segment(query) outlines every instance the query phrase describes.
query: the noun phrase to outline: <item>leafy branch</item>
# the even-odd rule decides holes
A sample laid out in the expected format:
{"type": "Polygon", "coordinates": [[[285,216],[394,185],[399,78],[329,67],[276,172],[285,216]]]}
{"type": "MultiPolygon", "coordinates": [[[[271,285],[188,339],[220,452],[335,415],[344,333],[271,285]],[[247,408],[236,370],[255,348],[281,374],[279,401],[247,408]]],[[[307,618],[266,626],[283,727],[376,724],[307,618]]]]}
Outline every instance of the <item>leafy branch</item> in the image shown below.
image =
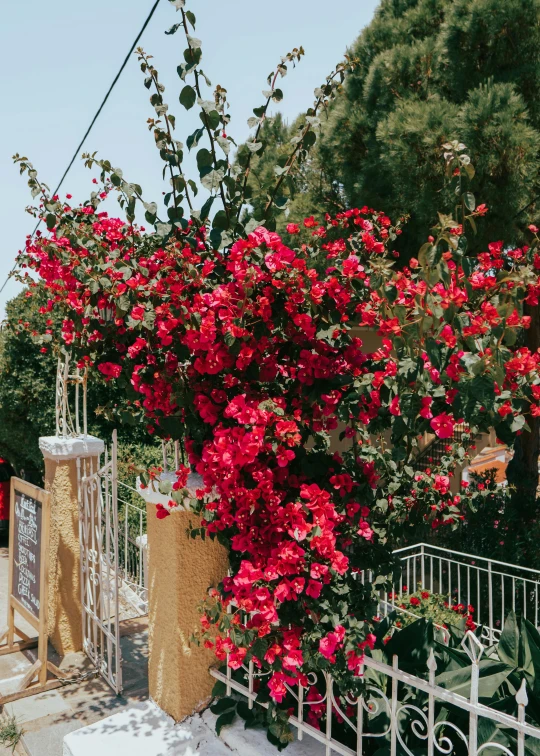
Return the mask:
{"type": "Polygon", "coordinates": [[[165,225],[157,216],[157,205],[155,202],[147,203],[142,196],[142,189],[139,184],[127,182],[123,177],[123,173],[121,169],[113,167],[109,160],[96,159],[96,152],[92,153],[83,153],[82,158],[86,167],[90,169],[96,165],[101,169],[101,180],[103,184],[108,176],[111,184],[121,195],[118,199],[121,206],[126,212],[127,220],[132,224],[135,219],[135,207],[137,199],[144,206],[147,213],[151,212],[155,220],[150,220],[145,213],[148,222],[155,223],[156,227],[159,233],[158,224],[165,225]]]}
{"type": "Polygon", "coordinates": [[[240,193],[240,199],[235,223],[239,222],[241,213],[245,200],[247,185],[251,167],[252,157],[257,153],[262,153],[265,147],[264,143],[259,141],[261,131],[267,115],[268,108],[271,102],[280,102],[283,98],[283,91],[275,86],[277,81],[278,76],[284,77],[287,73],[287,62],[292,62],[295,66],[295,61],[300,62],[301,58],[305,53],[303,47],[294,49],[281,58],[280,62],[274,71],[270,73],[267,80],[270,87],[269,91],[262,91],[267,100],[261,107],[253,109],[255,116],[248,119],[248,126],[252,127],[257,124],[257,128],[253,138],[245,143],[248,151],[244,167],[243,181],[240,193]]]}
{"type": "MultiPolygon", "coordinates": [[[[150,61],[153,57],[145,53],[140,46],[136,51],[142,72],[148,74],[144,83],[148,89],[153,85],[156,91],[151,95],[150,100],[158,116],[163,118],[165,130],[161,128],[161,118],[148,120],[149,129],[153,130],[155,141],[161,157],[166,163],[163,173],[163,178],[168,167],[170,175],[171,193],[165,196],[165,204],[168,205],[172,195],[173,207],[168,210],[168,215],[171,222],[181,222],[183,218],[183,211],[180,206],[184,197],[181,193],[183,190],[191,213],[193,216],[193,207],[187,182],[181,168],[183,157],[183,146],[181,142],[173,139],[172,131],[175,127],[175,116],[168,114],[168,106],[163,100],[164,85],[159,81],[157,70],[150,61]],[[178,176],[174,174],[173,166],[178,167],[178,176]]],[[[189,182],[195,195],[198,192],[195,182],[189,182]]],[[[148,222],[153,222],[151,217],[147,217],[148,222]]],[[[148,210],[147,216],[153,215],[148,210]]]]}
{"type": "Polygon", "coordinates": [[[354,69],[357,63],[356,59],[346,57],[345,61],[339,64],[327,78],[324,84],[315,90],[316,100],[312,108],[307,110],[305,122],[300,128],[300,134],[294,137],[291,141],[294,147],[283,166],[277,165],[275,171],[279,177],[271,193],[263,213],[263,219],[267,219],[272,207],[276,202],[276,196],[285,178],[289,177],[296,162],[302,161],[306,158],[310,148],[315,144],[317,138],[314,130],[320,123],[319,112],[322,108],[326,109],[328,105],[335,97],[344,80],[347,71],[354,69]]]}
{"type": "MultiPolygon", "coordinates": [[[[180,93],[180,102],[188,111],[197,101],[200,107],[200,117],[209,139],[210,152],[201,149],[197,154],[197,161],[202,185],[210,191],[219,190],[226,222],[222,225],[226,228],[230,228],[230,209],[225,192],[224,179],[231,168],[227,158],[231,145],[225,134],[219,135],[220,125],[225,129],[231,118],[225,114],[226,100],[226,90],[218,85],[214,92],[214,99],[210,101],[203,100],[200,81],[203,76],[207,85],[212,85],[199,66],[202,55],[202,41],[189,34],[188,22],[194,29],[196,20],[194,14],[184,10],[184,0],[170,0],[181,13],[182,19],[181,24],[176,24],[166,33],[173,34],[182,26],[186,38],[187,46],[184,52],[185,63],[178,66],[177,70],[181,79],[185,82],[187,74],[194,73],[194,88],[187,83],[180,93]],[[216,143],[220,145],[226,156],[226,160],[218,159],[216,151],[216,143]]],[[[197,145],[202,134],[202,130],[198,129],[187,140],[188,149],[197,145]]],[[[207,213],[201,211],[201,220],[206,220],[207,213]]],[[[208,212],[212,203],[208,204],[208,212]]]]}

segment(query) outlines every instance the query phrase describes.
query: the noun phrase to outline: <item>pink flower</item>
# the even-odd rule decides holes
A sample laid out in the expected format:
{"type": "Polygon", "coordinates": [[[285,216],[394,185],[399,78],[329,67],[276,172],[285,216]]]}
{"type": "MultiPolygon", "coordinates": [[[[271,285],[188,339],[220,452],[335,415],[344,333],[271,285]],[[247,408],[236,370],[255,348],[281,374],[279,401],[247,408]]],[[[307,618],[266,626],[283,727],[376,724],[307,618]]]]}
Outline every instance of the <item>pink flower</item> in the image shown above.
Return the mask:
{"type": "Polygon", "coordinates": [[[141,306],[134,306],[131,312],[131,316],[133,320],[137,320],[141,321],[144,319],[145,311],[143,307],[141,306]]]}
{"type": "Polygon", "coordinates": [[[398,396],[395,396],[392,400],[389,406],[389,410],[392,415],[397,416],[401,416],[401,411],[400,407],[399,398],[398,396]]]}
{"type": "Polygon", "coordinates": [[[242,648],[238,648],[229,655],[228,666],[234,670],[238,670],[242,665],[248,649],[240,647],[242,648]]]}
{"type": "Polygon", "coordinates": [[[287,467],[290,461],[292,461],[295,457],[295,452],[282,446],[279,446],[277,450],[276,455],[277,462],[279,467],[287,467]]]}
{"type": "Polygon", "coordinates": [[[270,690],[270,695],[276,702],[281,703],[287,692],[286,684],[294,683],[294,679],[286,675],[282,672],[275,672],[268,682],[268,686],[270,690]]]}
{"type": "Polygon", "coordinates": [[[107,363],[102,363],[97,366],[99,371],[100,372],[109,379],[114,378],[118,378],[122,371],[122,366],[114,363],[106,362],[107,363]]]}
{"type": "Polygon", "coordinates": [[[452,416],[445,413],[442,413],[431,420],[430,424],[437,437],[443,439],[450,438],[453,434],[455,422],[452,416]]]}
{"type": "Polygon", "coordinates": [[[301,667],[303,663],[303,655],[301,649],[292,649],[288,651],[287,655],[283,657],[282,662],[283,668],[288,671],[293,671],[297,668],[301,667]]]}
{"type": "Polygon", "coordinates": [[[319,651],[326,659],[331,660],[336,649],[338,643],[338,639],[334,632],[330,632],[327,636],[323,637],[319,642],[319,651]]]}
{"type": "Polygon", "coordinates": [[[134,344],[129,347],[127,351],[130,358],[135,359],[139,354],[147,345],[147,341],[144,338],[138,337],[135,340],[134,344]]]}
{"type": "Polygon", "coordinates": [[[355,676],[359,676],[361,674],[364,661],[364,653],[358,654],[356,651],[352,650],[347,653],[347,666],[349,670],[353,672],[355,676]]]}
{"type": "Polygon", "coordinates": [[[419,412],[420,416],[430,420],[433,416],[430,408],[433,401],[431,397],[423,397],[421,400],[421,407],[419,412]]]}
{"type": "Polygon", "coordinates": [[[321,593],[323,586],[321,582],[313,580],[309,580],[306,590],[306,595],[310,596],[311,598],[318,599],[321,593]]]}
{"type": "Polygon", "coordinates": [[[170,515],[171,514],[169,510],[161,504],[159,502],[156,506],[156,517],[159,519],[163,519],[170,515]]]}

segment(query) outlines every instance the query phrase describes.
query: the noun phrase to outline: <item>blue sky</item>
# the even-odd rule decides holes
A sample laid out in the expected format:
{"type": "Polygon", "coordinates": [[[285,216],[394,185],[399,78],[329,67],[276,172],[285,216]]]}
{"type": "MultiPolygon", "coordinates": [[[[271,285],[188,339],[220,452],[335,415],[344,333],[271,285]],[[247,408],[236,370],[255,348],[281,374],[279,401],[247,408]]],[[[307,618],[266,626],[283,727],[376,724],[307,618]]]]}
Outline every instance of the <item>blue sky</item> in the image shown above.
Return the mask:
{"type": "MultiPolygon", "coordinates": [[[[4,55],[3,110],[0,126],[0,217],[3,238],[0,250],[0,286],[13,264],[14,258],[36,223],[24,210],[30,199],[28,187],[10,158],[16,151],[32,160],[41,178],[54,189],[149,11],[154,0],[95,0],[91,3],[57,0],[53,3],[11,2],[0,29],[0,45],[4,55]]],[[[261,104],[267,76],[284,53],[302,44],[307,54],[280,84],[286,96],[279,107],[289,121],[311,104],[314,90],[342,57],[346,47],[372,18],[379,0],[342,0],[334,6],[320,0],[296,0],[275,4],[244,0],[188,0],[186,7],[197,15],[196,36],[203,40],[203,69],[214,85],[219,83],[228,90],[232,119],[228,132],[239,142],[250,133],[246,122],[254,107],[261,104]]],[[[123,170],[125,179],[141,184],[146,199],[159,202],[162,194],[161,163],[145,121],[154,115],[137,61],[133,56],[84,146],[123,170]]],[[[177,101],[182,84],[175,71],[185,45],[180,32],[168,37],[163,32],[179,19],[168,0],[162,0],[140,43],[154,58],[154,63],[166,88],[165,100],[177,118],[177,138],[184,141],[197,124],[195,109],[188,114],[177,101]]],[[[60,194],[71,193],[76,201],[83,201],[91,189],[92,173],[77,160],[65,181],[60,194]]],[[[0,296],[0,318],[6,302],[18,292],[20,286],[12,279],[0,296]]],[[[109,212],[116,213],[116,206],[110,205],[109,212]]]]}

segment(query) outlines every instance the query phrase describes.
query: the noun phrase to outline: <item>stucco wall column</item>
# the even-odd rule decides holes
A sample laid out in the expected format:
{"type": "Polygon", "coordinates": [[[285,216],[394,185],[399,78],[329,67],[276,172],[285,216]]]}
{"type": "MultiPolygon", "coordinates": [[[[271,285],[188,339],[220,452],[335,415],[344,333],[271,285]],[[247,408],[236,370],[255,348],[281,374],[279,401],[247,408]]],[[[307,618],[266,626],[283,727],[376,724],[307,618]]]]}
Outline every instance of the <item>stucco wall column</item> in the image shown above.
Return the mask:
{"type": "Polygon", "coordinates": [[[149,693],[155,703],[176,721],[180,721],[200,708],[208,701],[214,681],[208,670],[215,658],[213,652],[201,646],[191,645],[189,639],[193,632],[200,629],[199,606],[211,587],[216,587],[227,573],[227,552],[217,541],[193,539],[188,536],[189,525],[198,526],[198,520],[191,511],[174,511],[165,519],[157,519],[155,501],[160,496],[152,493],[147,499],[149,634],[149,693]]]}
{"type": "Polygon", "coordinates": [[[91,468],[97,471],[99,464],[99,455],[104,451],[104,442],[91,436],[73,438],[41,437],[38,442],[45,461],[45,488],[52,493],[50,535],[49,588],[48,604],[49,608],[49,639],[60,656],[82,649],[81,561],[80,556],[78,487],[78,466],[82,475],[91,468]]]}

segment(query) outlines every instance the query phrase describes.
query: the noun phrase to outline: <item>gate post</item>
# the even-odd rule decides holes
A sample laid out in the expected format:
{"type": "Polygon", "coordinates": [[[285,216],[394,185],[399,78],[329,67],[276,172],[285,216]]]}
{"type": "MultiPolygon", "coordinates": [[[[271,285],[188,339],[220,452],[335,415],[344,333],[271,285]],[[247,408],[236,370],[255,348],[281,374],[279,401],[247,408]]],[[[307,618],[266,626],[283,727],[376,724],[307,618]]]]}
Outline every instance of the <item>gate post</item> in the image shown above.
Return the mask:
{"type": "Polygon", "coordinates": [[[189,538],[188,531],[190,524],[196,527],[201,523],[191,511],[174,511],[165,519],[156,519],[156,504],[160,501],[168,502],[170,498],[152,491],[138,489],[147,502],[148,583],[149,618],[149,691],[151,699],[177,722],[192,714],[207,703],[215,681],[209,673],[209,667],[216,660],[212,651],[190,643],[190,635],[200,628],[199,604],[208,594],[209,588],[214,587],[227,575],[228,561],[226,549],[216,541],[189,538]]]}
{"type": "Polygon", "coordinates": [[[82,624],[80,536],[79,531],[79,477],[92,465],[94,470],[98,469],[98,459],[104,448],[104,442],[96,437],[79,435],[74,437],[49,436],[39,438],[39,446],[45,461],[45,488],[52,493],[50,531],[49,593],[48,599],[49,621],[48,633],[51,643],[60,656],[83,649],[82,624]]]}

